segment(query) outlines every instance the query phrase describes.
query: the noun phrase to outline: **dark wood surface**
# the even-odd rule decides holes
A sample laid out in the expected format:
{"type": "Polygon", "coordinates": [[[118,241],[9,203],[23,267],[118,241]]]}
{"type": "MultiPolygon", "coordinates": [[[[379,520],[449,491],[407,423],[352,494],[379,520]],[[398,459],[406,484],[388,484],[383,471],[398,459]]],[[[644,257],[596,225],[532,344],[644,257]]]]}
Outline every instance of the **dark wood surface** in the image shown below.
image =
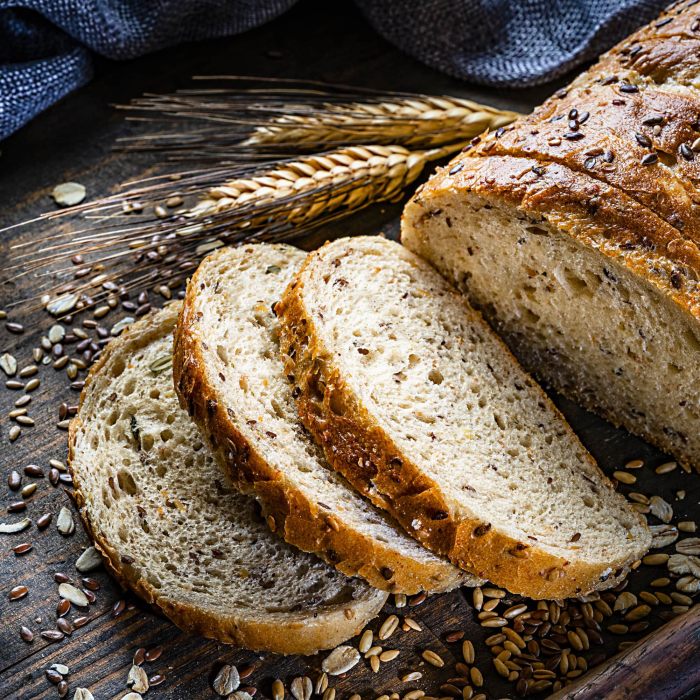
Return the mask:
{"type": "MultiPolygon", "coordinates": [[[[73,179],[87,186],[90,198],[110,193],[117,184],[148,171],[155,157],[114,153],[114,139],[134,131],[111,106],[146,92],[166,92],[190,85],[189,76],[196,74],[240,74],[318,79],[381,88],[463,95],[504,107],[527,111],[557,86],[521,91],[490,90],[462,84],[427,68],[397,51],[373,33],[351,3],[304,2],[269,25],[237,37],[179,47],[126,63],[97,62],[97,77],[89,86],[73,94],[0,145],[0,226],[12,224],[55,208],[48,195],[55,184],[73,179]]],[[[53,513],[52,525],[40,533],[35,525],[21,534],[0,536],[0,698],[22,699],[59,697],[43,673],[53,662],[69,665],[70,698],[77,686],[89,687],[98,700],[123,697],[132,656],[138,647],[164,646],[162,656],[146,666],[150,675],[162,673],[166,681],[149,691],[148,697],[179,699],[215,697],[209,683],[218,665],[227,662],[256,668],[247,681],[259,689],[256,697],[269,697],[271,680],[307,673],[315,680],[322,656],[307,659],[263,657],[199,638],[190,637],[121,592],[102,570],[94,574],[101,587],[89,612],[90,622],[65,640],[52,644],[40,637],[40,630],[54,629],[58,596],[54,574],[61,571],[76,580],[75,559],[89,542],[79,524],[74,535],[65,538],[55,530],[56,513],[71,501],[62,487],[52,487],[47,480],[23,477],[23,484],[36,481],[39,489],[28,501],[27,515],[34,521],[44,513],[53,513]],[[23,600],[9,601],[9,590],[23,584],[30,590],[23,600]],[[16,557],[11,548],[24,541],[33,543],[32,552],[16,557]],[[113,605],[124,597],[129,607],[116,619],[112,614],[113,605]],[[35,632],[34,642],[26,643],[18,634],[23,624],[35,632]]],[[[477,663],[487,677],[488,698],[514,696],[513,687],[493,674],[488,650],[480,642],[487,634],[477,624],[465,591],[432,598],[410,612],[424,631],[399,634],[395,647],[402,649],[401,659],[385,665],[377,676],[363,662],[335,684],[340,699],[356,691],[366,698],[408,689],[396,677],[420,663],[418,653],[427,647],[440,652],[448,663],[443,672],[422,664],[425,677],[416,685],[436,695],[440,680],[451,675],[451,661],[459,660],[459,644],[447,644],[445,632],[464,628],[477,647],[477,663]]],[[[37,423],[12,444],[7,440],[11,423],[6,416],[18,394],[0,386],[0,523],[21,518],[4,511],[18,497],[6,487],[9,471],[37,463],[48,473],[48,459],[66,459],[65,433],[55,427],[59,402],[76,403],[78,393],[70,389],[64,372],[41,368],[41,386],[34,392],[30,412],[37,423]]],[[[602,467],[609,471],[638,456],[653,467],[666,459],[650,447],[563,400],[556,399],[602,467]]],[[[22,366],[31,363],[31,351],[51,323],[45,313],[14,312],[11,304],[32,294],[32,278],[25,278],[0,287],[0,305],[28,327],[23,335],[11,335],[0,324],[0,352],[13,352],[22,366]]],[[[673,503],[678,519],[700,517],[698,479],[681,471],[658,478],[647,465],[634,489],[648,494],[659,493],[673,503]],[[679,488],[688,492],[683,502],[674,499],[679,488]]],[[[304,239],[307,249],[330,237],[352,233],[397,233],[400,205],[375,207],[358,216],[304,239]]],[[[30,226],[2,235],[0,259],[7,260],[10,245],[37,238],[46,228],[30,226]]],[[[618,637],[605,644],[611,655],[619,641],[640,638],[641,634],[618,637]]],[[[653,575],[643,569],[635,575],[635,586],[644,586],[653,575]]],[[[659,686],[655,699],[680,696],[659,686]]],[[[664,622],[654,610],[650,630],[664,622]]],[[[629,656],[637,664],[651,663],[642,655],[629,656]]],[[[684,656],[687,664],[698,664],[697,657],[684,656]]],[[[624,697],[653,697],[631,693],[624,697]]]]}

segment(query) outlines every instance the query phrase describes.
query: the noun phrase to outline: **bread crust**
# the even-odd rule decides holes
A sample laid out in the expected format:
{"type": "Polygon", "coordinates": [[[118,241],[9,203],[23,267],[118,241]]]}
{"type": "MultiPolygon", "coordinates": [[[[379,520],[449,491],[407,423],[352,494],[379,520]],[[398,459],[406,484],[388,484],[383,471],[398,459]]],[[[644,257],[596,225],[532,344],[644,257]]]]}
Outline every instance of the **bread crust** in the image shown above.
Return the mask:
{"type": "Polygon", "coordinates": [[[103,557],[104,566],[123,588],[131,590],[148,604],[161,612],[180,628],[188,632],[249,649],[285,654],[313,654],[320,650],[333,647],[358,633],[370,619],[376,616],[383,606],[387,596],[377,592],[360,605],[356,601],[352,607],[327,611],[318,616],[302,611],[286,615],[284,625],[277,619],[258,620],[220,613],[167,598],[132,567],[124,563],[118,552],[100,532],[89,511],[78,471],[73,468],[76,446],[76,439],[82,425],[81,410],[91,384],[112,356],[137,347],[141,347],[172,331],[179,314],[180,303],[174,303],[160,311],[153,311],[124,332],[120,338],[107,345],[101,357],[91,368],[81,395],[78,415],[70,422],[68,440],[68,466],[73,478],[74,489],[73,496],[86,531],[103,557]]]}
{"type": "MultiPolygon", "coordinates": [[[[631,562],[623,561],[604,566],[578,561],[571,562],[528,543],[521,542],[493,529],[490,523],[467,517],[455,518],[450,512],[450,505],[436,482],[424,474],[408,454],[402,452],[379,423],[370,415],[333,361],[334,354],[314,332],[314,323],[304,303],[305,272],[324,253],[322,249],[310,255],[276,307],[281,323],[281,348],[288,357],[287,366],[297,388],[297,404],[303,423],[323,448],[330,463],[372,502],[390,512],[409,533],[434,552],[442,554],[467,571],[531,598],[563,598],[606,586],[619,579],[631,562]]],[[[540,388],[533,384],[533,388],[567,426],[565,420],[540,388]]],[[[612,488],[612,484],[588,456],[602,483],[612,488]]],[[[517,361],[503,343],[502,351],[514,365],[517,361]]],[[[475,311],[476,322],[484,325],[484,333],[493,333],[475,311]]],[[[455,295],[463,305],[467,302],[455,291],[455,295]]],[[[637,520],[646,527],[640,515],[637,520]]]]}
{"type": "MultiPolygon", "coordinates": [[[[255,496],[271,529],[298,548],[315,554],[348,576],[359,576],[380,590],[410,594],[450,590],[466,582],[458,570],[446,561],[430,565],[403,557],[392,548],[346,525],[313,502],[285,478],[282,472],[264,458],[237,428],[208,374],[202,351],[202,338],[197,328],[195,300],[203,269],[201,266],[188,283],[186,295],[175,333],[173,369],[176,390],[182,405],[199,426],[219,460],[225,467],[233,481],[242,492],[255,496]]],[[[211,256],[225,255],[227,251],[218,251],[211,256]]]]}
{"type": "MultiPolygon", "coordinates": [[[[670,261],[659,241],[667,247],[677,240],[677,231],[651,210],[614,186],[595,180],[560,163],[543,163],[535,158],[515,156],[460,156],[454,163],[439,170],[414,196],[404,210],[402,222],[402,241],[412,250],[427,259],[431,260],[430,243],[421,222],[438,214],[447,199],[471,197],[481,205],[513,210],[533,224],[544,223],[608,258],[611,264],[628,270],[647,285],[651,293],[658,292],[670,311],[679,311],[695,324],[700,324],[700,293],[678,282],[678,261],[670,261]],[[652,231],[657,244],[652,244],[647,237],[652,231]],[[462,166],[455,173],[455,162],[462,166]]],[[[602,410],[593,397],[581,392],[574,386],[557,386],[563,394],[600,414],[615,426],[624,425],[614,411],[602,410]]],[[[683,464],[693,466],[691,458],[678,450],[678,443],[662,433],[652,434],[637,428],[636,434],[674,456],[683,464]]],[[[691,248],[677,248],[677,254],[685,250],[689,255],[682,261],[687,265],[695,265],[691,248]]],[[[545,366],[534,359],[528,365],[538,375],[537,367],[545,366]]],[[[521,344],[522,356],[527,357],[530,350],[521,344]]]]}

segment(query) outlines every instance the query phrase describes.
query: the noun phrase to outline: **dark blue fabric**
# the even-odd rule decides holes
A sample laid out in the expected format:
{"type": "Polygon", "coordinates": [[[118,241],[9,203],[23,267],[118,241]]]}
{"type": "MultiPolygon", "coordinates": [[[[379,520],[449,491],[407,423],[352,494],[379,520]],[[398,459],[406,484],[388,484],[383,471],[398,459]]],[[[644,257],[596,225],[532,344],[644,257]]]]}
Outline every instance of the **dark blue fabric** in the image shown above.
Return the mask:
{"type": "MultiPolygon", "coordinates": [[[[127,59],[177,43],[236,34],[272,19],[291,7],[297,0],[0,0],[0,138],[4,138],[65,94],[89,81],[92,73],[90,55],[93,51],[111,59],[127,59]]],[[[652,19],[665,4],[664,0],[356,0],[375,29],[398,47],[426,63],[453,76],[488,85],[522,87],[544,82],[560,75],[586,59],[592,58],[641,24],[652,19]]],[[[328,13],[333,11],[333,2],[326,3],[328,13]]]]}

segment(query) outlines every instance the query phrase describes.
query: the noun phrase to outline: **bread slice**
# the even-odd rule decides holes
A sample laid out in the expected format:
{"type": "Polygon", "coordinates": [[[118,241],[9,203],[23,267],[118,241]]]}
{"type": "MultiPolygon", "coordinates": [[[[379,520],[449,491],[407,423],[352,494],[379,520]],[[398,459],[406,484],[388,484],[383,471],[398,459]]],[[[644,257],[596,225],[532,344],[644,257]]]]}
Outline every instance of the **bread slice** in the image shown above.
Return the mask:
{"type": "Polygon", "coordinates": [[[70,427],[69,458],[80,513],[111,574],[149,603],[155,605],[179,627],[224,642],[286,654],[307,654],[334,646],[357,633],[380,610],[387,596],[357,579],[349,579],[315,557],[292,548],[270,532],[259,515],[254,500],[233,491],[196,428],[178,404],[172,381],[172,335],[179,308],[179,302],[138,322],[121,337],[112,341],[89,375],[77,416],[70,427]]]}
{"type": "Polygon", "coordinates": [[[541,389],[528,377],[483,320],[449,284],[424,261],[400,245],[376,236],[333,241],[310,256],[276,308],[281,320],[281,347],[288,356],[288,371],[294,378],[300,414],[306,426],[323,446],[329,462],[374,503],[390,511],[409,532],[435,552],[449,556],[456,564],[509,590],[535,598],[563,598],[605,585],[648,549],[651,537],[644,521],[613,488],[541,389]]]}
{"type": "Polygon", "coordinates": [[[292,246],[259,244],[219,250],[206,258],[190,281],[176,336],[174,359],[174,377],[179,396],[228,467],[238,488],[257,497],[270,526],[296,547],[317,554],[349,576],[360,575],[377,588],[403,593],[448,590],[467,580],[460,570],[416,543],[400,527],[355,492],[325,461],[321,452],[300,423],[278,346],[278,324],[272,308],[306,255],[292,246]]]}

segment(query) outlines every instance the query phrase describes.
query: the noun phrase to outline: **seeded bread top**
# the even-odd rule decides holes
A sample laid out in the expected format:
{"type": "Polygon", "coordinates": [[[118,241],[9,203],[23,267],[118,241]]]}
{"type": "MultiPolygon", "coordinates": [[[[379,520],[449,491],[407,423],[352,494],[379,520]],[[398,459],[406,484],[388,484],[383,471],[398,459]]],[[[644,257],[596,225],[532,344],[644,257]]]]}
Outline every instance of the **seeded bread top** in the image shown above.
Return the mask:
{"type": "Polygon", "coordinates": [[[179,407],[172,382],[172,334],[180,304],[175,304],[146,318],[109,345],[101,361],[95,366],[82,396],[79,414],[71,426],[70,460],[80,512],[112,572],[146,600],[162,609],[179,626],[219,640],[282,653],[309,653],[332,646],[355,634],[382,606],[387,594],[376,591],[357,579],[349,579],[311,555],[296,550],[268,531],[253,500],[235,491],[185,412],[179,407]]]}
{"type": "Polygon", "coordinates": [[[278,306],[282,327],[282,346],[289,356],[288,371],[296,376],[301,414],[307,427],[325,446],[327,459],[376,504],[391,511],[413,536],[478,575],[532,597],[568,595],[589,589],[638,558],[649,545],[649,533],[643,521],[613,489],[553,405],[474,310],[429,264],[399,245],[375,236],[336,240],[311,255],[278,306]]]}
{"type": "Polygon", "coordinates": [[[219,250],[204,260],[189,284],[175,349],[175,380],[180,397],[228,465],[238,486],[259,499],[270,526],[300,548],[317,553],[349,575],[360,575],[379,588],[410,593],[450,589],[466,580],[463,572],[410,539],[397,524],[354,491],[327,463],[299,420],[278,346],[278,324],[272,308],[306,254],[290,246],[261,244],[219,250]]]}

